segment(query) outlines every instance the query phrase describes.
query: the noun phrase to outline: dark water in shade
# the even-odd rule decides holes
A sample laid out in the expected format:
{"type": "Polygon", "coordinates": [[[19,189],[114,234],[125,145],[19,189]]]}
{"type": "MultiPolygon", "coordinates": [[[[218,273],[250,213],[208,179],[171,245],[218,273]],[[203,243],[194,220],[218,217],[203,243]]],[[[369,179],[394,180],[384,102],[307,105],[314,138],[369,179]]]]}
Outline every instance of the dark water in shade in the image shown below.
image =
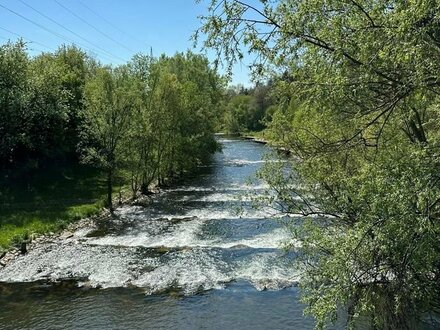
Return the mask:
{"type": "Polygon", "coordinates": [[[102,228],[84,228],[75,233],[74,237],[66,241],[48,243],[32,251],[0,271],[0,329],[313,329],[314,321],[302,315],[303,307],[299,302],[297,284],[299,275],[293,264],[294,254],[281,251],[280,246],[289,241],[289,234],[271,210],[254,210],[246,200],[246,193],[259,193],[266,187],[261,183],[248,184],[248,180],[263,163],[262,158],[269,150],[265,145],[237,139],[220,138],[224,152],[216,154],[211,165],[200,169],[200,174],[156,196],[149,207],[124,207],[118,210],[119,217],[102,228]]]}

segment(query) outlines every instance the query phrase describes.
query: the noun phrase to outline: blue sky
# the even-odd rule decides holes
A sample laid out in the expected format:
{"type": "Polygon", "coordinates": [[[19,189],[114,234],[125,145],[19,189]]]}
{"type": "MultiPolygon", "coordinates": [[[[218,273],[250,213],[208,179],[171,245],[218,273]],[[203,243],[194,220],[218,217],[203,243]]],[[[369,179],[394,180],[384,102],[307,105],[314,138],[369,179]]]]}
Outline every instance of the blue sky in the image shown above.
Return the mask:
{"type": "MultiPolygon", "coordinates": [[[[208,0],[197,3],[193,0],[39,0],[0,0],[0,43],[4,43],[9,39],[14,40],[21,36],[27,41],[32,41],[29,45],[31,54],[54,50],[59,44],[75,42],[82,48],[92,53],[103,63],[121,64],[129,60],[133,54],[140,52],[150,52],[151,46],[155,56],[164,53],[169,55],[192,48],[191,35],[200,24],[198,16],[207,13],[208,0]]],[[[234,69],[233,83],[249,84],[246,58],[242,64],[237,64],[234,69]]]]}

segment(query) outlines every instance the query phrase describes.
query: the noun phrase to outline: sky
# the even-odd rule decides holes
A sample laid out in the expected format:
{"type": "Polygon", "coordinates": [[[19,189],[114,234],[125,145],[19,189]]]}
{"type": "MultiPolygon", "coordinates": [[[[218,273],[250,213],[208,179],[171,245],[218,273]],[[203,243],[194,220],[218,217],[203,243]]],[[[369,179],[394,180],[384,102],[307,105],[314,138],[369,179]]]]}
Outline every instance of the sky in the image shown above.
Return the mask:
{"type": "MultiPolygon", "coordinates": [[[[22,37],[28,43],[29,53],[34,55],[44,51],[53,51],[61,44],[76,44],[83,49],[92,54],[103,63],[117,65],[127,62],[135,54],[141,52],[149,54],[151,47],[155,56],[163,53],[170,55],[190,49],[196,52],[200,52],[200,47],[193,49],[193,42],[189,39],[193,33],[201,24],[198,16],[206,14],[209,0],[205,0],[198,3],[193,0],[0,0],[0,44],[22,37]]],[[[250,61],[245,58],[242,63],[234,66],[232,84],[250,85],[247,67],[250,61]]],[[[214,55],[207,53],[210,60],[214,60],[214,55]]]]}

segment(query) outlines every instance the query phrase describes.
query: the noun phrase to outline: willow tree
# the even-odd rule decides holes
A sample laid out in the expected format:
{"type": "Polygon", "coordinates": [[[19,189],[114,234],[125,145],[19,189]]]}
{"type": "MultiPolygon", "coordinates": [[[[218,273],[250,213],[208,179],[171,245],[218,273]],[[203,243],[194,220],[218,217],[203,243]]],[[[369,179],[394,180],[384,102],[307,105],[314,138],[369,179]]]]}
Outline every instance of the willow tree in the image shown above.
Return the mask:
{"type": "Polygon", "coordinates": [[[213,0],[210,5],[210,14],[202,18],[203,25],[196,34],[206,33],[204,45],[214,50],[230,67],[246,53],[255,54],[254,75],[273,74],[278,77],[278,94],[280,103],[271,123],[271,136],[291,150],[296,157],[290,176],[278,165],[269,165],[260,175],[267,180],[278,193],[277,206],[286,213],[302,213],[307,219],[293,231],[302,242],[302,249],[297,252],[304,263],[303,298],[308,306],[307,311],[315,316],[320,327],[335,319],[339,306],[348,306],[351,322],[360,314],[371,315],[373,325],[382,328],[411,328],[426,311],[438,311],[440,307],[440,250],[437,243],[440,237],[439,122],[440,98],[440,33],[439,2],[434,0],[406,1],[323,0],[311,1],[289,0],[249,2],[234,0],[213,0]]]}

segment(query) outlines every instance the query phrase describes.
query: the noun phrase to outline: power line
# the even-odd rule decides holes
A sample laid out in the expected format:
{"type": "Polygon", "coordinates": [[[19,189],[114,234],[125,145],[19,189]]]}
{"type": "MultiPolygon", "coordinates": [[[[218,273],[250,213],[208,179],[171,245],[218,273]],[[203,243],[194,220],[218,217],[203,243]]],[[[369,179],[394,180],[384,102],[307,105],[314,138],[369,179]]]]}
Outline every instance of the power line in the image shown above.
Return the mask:
{"type": "Polygon", "coordinates": [[[22,3],[45,18],[49,20],[60,27],[76,36],[82,40],[95,47],[99,49],[110,56],[121,60],[123,61],[125,60],[111,53],[110,53],[106,50],[98,45],[97,45],[83,37],[77,33],[66,27],[40,11],[25,2],[21,0],[18,0],[22,3]]]}
{"type": "Polygon", "coordinates": [[[5,31],[16,36],[25,40],[27,40],[32,43],[36,44],[51,50],[54,50],[54,48],[41,43],[36,41],[34,41],[28,38],[24,37],[21,35],[10,30],[0,26],[0,29],[5,31]]]}
{"type": "Polygon", "coordinates": [[[73,42],[71,39],[51,30],[40,24],[20,14],[13,10],[12,10],[1,4],[0,3],[0,7],[1,7],[10,12],[33,24],[50,33],[58,37],[58,38],[68,40],[69,42],[73,42]]]}
{"type": "MultiPolygon", "coordinates": [[[[35,48],[26,47],[27,50],[29,50],[43,53],[44,51],[43,49],[39,49],[35,48]]],[[[5,36],[1,35],[0,34],[0,39],[4,39],[5,40],[9,42],[7,43],[12,43],[11,38],[6,38],[5,36]]],[[[1,44],[0,47],[2,46],[1,44]]]]}
{"type": "Polygon", "coordinates": [[[83,2],[84,1],[79,0],[79,3],[84,7],[87,9],[96,16],[103,20],[105,22],[116,30],[123,34],[124,34],[129,37],[133,40],[140,43],[144,43],[138,39],[130,34],[121,29],[110,21],[88,6],[83,2]]]}
{"type": "MultiPolygon", "coordinates": [[[[28,18],[13,10],[8,8],[0,3],[0,7],[27,21],[34,25],[35,25],[44,30],[50,33],[63,40],[66,40],[74,44],[78,44],[86,49],[89,48],[85,46],[77,42],[76,42],[70,38],[63,35],[48,28],[43,25],[36,22],[28,18]]],[[[125,62],[125,60],[121,58],[117,57],[121,60],[125,62]]]]}
{"type": "Polygon", "coordinates": [[[54,0],[56,3],[67,11],[72,15],[74,16],[95,30],[99,33],[115,43],[124,48],[132,53],[136,53],[134,51],[127,47],[123,44],[113,38],[107,34],[103,32],[94,26],[78,15],[71,10],[67,7],[60,3],[58,0],[54,0]]]}

